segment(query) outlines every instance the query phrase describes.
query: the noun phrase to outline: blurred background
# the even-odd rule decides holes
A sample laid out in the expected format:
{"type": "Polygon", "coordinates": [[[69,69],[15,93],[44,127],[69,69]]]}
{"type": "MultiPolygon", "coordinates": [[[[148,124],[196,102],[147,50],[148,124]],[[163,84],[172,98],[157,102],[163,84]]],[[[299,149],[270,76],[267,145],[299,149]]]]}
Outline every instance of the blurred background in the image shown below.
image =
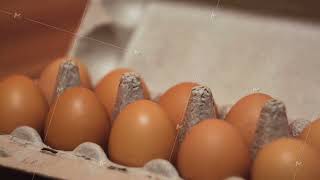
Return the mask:
{"type": "MultiPolygon", "coordinates": [[[[151,4],[165,2],[174,4],[179,3],[183,6],[189,5],[196,9],[202,6],[205,10],[209,8],[213,11],[222,9],[227,10],[244,11],[248,13],[254,13],[258,16],[270,16],[279,18],[284,17],[303,21],[316,22],[320,22],[320,2],[316,0],[211,0],[90,0],[70,0],[66,2],[62,1],[48,1],[44,2],[39,0],[23,1],[12,0],[14,1],[0,1],[0,21],[1,25],[0,34],[1,43],[0,49],[1,59],[0,64],[3,68],[0,72],[0,77],[13,71],[23,72],[35,76],[37,76],[42,66],[52,59],[66,54],[72,40],[75,36],[69,33],[31,21],[29,19],[37,21],[71,32],[76,33],[87,3],[95,6],[94,9],[102,10],[104,14],[97,12],[92,12],[95,16],[91,19],[91,23],[95,24],[95,21],[101,17],[106,18],[104,22],[114,22],[110,23],[101,24],[109,27],[97,27],[92,34],[98,34],[103,30],[107,31],[106,36],[117,36],[108,34],[117,33],[112,31],[122,31],[123,35],[116,40],[115,37],[103,37],[111,43],[120,45],[124,49],[131,32],[141,23],[140,19],[147,6],[151,4]],[[28,19],[20,20],[18,14],[28,19]],[[19,62],[16,66],[10,65],[15,62],[19,62]],[[123,26],[118,29],[114,26],[123,26]],[[28,68],[20,67],[18,66],[28,66],[28,68]],[[17,18],[13,17],[15,12],[17,18]]],[[[189,15],[194,17],[194,14],[189,15]]]]}
{"type": "Polygon", "coordinates": [[[98,82],[107,72],[116,67],[129,66],[142,74],[154,95],[161,93],[178,82],[185,81],[197,81],[211,88],[218,104],[232,104],[242,96],[257,90],[270,94],[286,103],[289,116],[294,118],[298,117],[311,118],[318,115],[320,103],[320,77],[318,71],[320,67],[320,55],[318,48],[320,41],[320,2],[315,0],[176,0],[70,0],[66,1],[58,0],[50,0],[45,2],[38,0],[20,1],[0,1],[0,78],[12,73],[24,73],[36,79],[45,65],[57,58],[63,56],[80,58],[88,67],[94,83],[98,82]]]}
{"type": "Polygon", "coordinates": [[[80,18],[84,11],[86,0],[56,1],[52,0],[44,2],[39,0],[23,1],[16,0],[12,1],[6,1],[0,1],[0,68],[0,77],[12,72],[23,73],[34,76],[38,75],[40,71],[49,61],[66,53],[70,42],[74,37],[71,35],[53,28],[51,28],[36,22],[40,22],[69,31],[76,32],[78,27],[80,18]]]}

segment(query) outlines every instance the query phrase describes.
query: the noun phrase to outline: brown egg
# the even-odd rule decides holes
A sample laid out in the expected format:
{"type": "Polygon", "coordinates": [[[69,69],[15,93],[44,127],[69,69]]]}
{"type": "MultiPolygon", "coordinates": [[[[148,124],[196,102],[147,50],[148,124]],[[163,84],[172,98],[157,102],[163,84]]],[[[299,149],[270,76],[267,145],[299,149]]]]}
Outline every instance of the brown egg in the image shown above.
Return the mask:
{"type": "Polygon", "coordinates": [[[84,142],[92,142],[104,147],[106,144],[106,140],[108,136],[110,126],[106,111],[93,92],[88,89],[81,87],[73,87],[75,88],[70,88],[64,91],[51,106],[46,123],[44,137],[46,144],[56,149],[65,150],[72,150],[80,144],[84,142]]]}
{"type": "Polygon", "coordinates": [[[126,106],[118,116],[113,125],[110,135],[108,151],[109,151],[109,156],[112,161],[123,165],[132,166],[142,166],[149,161],[153,159],[169,159],[172,150],[175,137],[175,130],[165,111],[157,104],[148,100],[139,100],[126,106]]]}
{"type": "MultiPolygon", "coordinates": [[[[132,70],[125,68],[121,68],[114,70],[107,74],[97,85],[95,89],[95,92],[97,96],[104,105],[107,110],[109,117],[112,117],[112,112],[113,112],[117,97],[119,84],[120,84],[120,79],[123,74],[129,72],[133,72],[132,70]]],[[[150,97],[149,92],[147,87],[143,80],[142,84],[144,91],[144,95],[148,100],[150,97]]]]}
{"type": "Polygon", "coordinates": [[[320,152],[320,119],[318,119],[314,121],[305,128],[299,136],[299,138],[305,141],[309,144],[314,147],[320,152]]]}
{"type": "Polygon", "coordinates": [[[48,105],[45,99],[42,95],[40,89],[34,84],[32,80],[27,77],[19,75],[14,75],[8,77],[1,82],[0,83],[0,133],[11,133],[11,131],[20,126],[29,126],[35,128],[39,133],[42,131],[44,123],[48,110],[48,105]]]}
{"type": "Polygon", "coordinates": [[[169,118],[174,124],[175,127],[178,124],[183,120],[184,116],[188,103],[192,88],[196,86],[199,86],[199,84],[191,82],[184,82],[176,85],[167,90],[164,94],[160,96],[159,103],[164,109],[168,114],[169,118]]]}
{"type": "Polygon", "coordinates": [[[272,98],[268,95],[260,93],[255,93],[244,97],[239,100],[230,110],[225,119],[225,120],[229,122],[233,125],[238,128],[241,134],[244,138],[246,144],[249,145],[252,143],[256,129],[257,124],[260,114],[260,112],[264,105],[268,100],[272,98]]]}
{"type": "Polygon", "coordinates": [[[320,180],[320,173],[319,169],[320,165],[320,157],[318,152],[314,148],[300,140],[294,139],[285,138],[281,138],[271,143],[266,145],[259,151],[257,156],[254,162],[252,172],[252,180],[320,180]]]}
{"type": "Polygon", "coordinates": [[[191,129],[187,134],[179,149],[177,163],[177,167],[183,178],[194,180],[220,180],[232,176],[245,176],[248,172],[250,164],[249,151],[248,149],[236,128],[224,121],[216,119],[210,119],[203,121],[191,128],[191,129]]]}
{"type": "MultiPolygon", "coordinates": [[[[39,79],[38,84],[40,88],[45,96],[49,104],[51,104],[53,100],[52,97],[54,93],[56,84],[56,80],[61,63],[65,61],[67,59],[65,58],[59,58],[47,66],[42,72],[39,79]]],[[[78,60],[74,59],[74,60],[79,67],[80,80],[83,87],[90,88],[88,89],[92,88],[91,82],[86,66],[83,64],[78,60]]]]}

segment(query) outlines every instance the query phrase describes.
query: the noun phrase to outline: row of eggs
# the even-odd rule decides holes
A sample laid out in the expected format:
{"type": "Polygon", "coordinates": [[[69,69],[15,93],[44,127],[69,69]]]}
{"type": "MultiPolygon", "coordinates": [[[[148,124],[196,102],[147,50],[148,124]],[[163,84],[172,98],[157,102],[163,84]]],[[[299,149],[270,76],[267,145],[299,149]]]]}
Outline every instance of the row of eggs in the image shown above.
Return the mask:
{"type": "MultiPolygon", "coordinates": [[[[145,100],[139,100],[126,106],[112,122],[110,118],[114,109],[121,75],[132,70],[126,69],[117,69],[108,73],[93,90],[86,67],[78,61],[74,60],[79,68],[81,87],[73,87],[66,90],[57,98],[53,97],[55,89],[56,80],[59,68],[63,60],[59,59],[47,66],[43,71],[39,79],[34,81],[24,75],[12,75],[1,80],[0,87],[0,132],[8,134],[17,127],[25,125],[35,128],[42,136],[46,144],[53,148],[61,150],[72,150],[79,144],[89,141],[101,145],[106,151],[111,160],[119,164],[138,167],[143,165],[150,160],[159,158],[170,160],[178,169],[183,178],[190,179],[214,179],[221,180],[231,176],[250,177],[254,180],[290,179],[294,176],[296,180],[308,179],[313,180],[320,179],[320,174],[317,170],[320,154],[317,150],[320,140],[314,132],[308,145],[302,140],[310,133],[302,133],[301,138],[283,138],[266,145],[258,154],[254,162],[250,159],[249,148],[254,136],[257,122],[262,106],[273,97],[259,93],[249,95],[239,100],[232,108],[226,117],[226,121],[215,119],[208,119],[202,121],[190,129],[185,138],[176,151],[174,146],[176,139],[177,127],[183,119],[190,95],[191,89],[199,84],[190,82],[180,83],[170,88],[156,101],[149,100],[150,96],[146,83],[142,82],[145,100]],[[296,168],[296,161],[302,162],[303,166],[296,168]],[[300,148],[304,146],[304,154],[300,153],[300,148]]],[[[319,124],[316,120],[312,125],[318,128],[319,124]]]]}

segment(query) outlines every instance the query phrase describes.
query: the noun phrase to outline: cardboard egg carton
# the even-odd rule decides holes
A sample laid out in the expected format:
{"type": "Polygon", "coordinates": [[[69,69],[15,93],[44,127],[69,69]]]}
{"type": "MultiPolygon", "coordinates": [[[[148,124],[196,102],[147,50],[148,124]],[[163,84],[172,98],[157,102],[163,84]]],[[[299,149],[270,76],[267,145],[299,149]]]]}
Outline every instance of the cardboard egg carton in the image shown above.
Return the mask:
{"type": "MultiPolygon", "coordinates": [[[[24,126],[16,128],[10,135],[0,135],[0,166],[13,169],[32,174],[32,176],[42,176],[51,178],[66,179],[102,179],[106,178],[111,179],[165,179],[176,180],[181,179],[176,169],[169,161],[161,159],[155,159],[148,162],[141,168],[128,167],[117,164],[110,161],[104,151],[99,145],[89,142],[85,142],[79,145],[72,151],[64,151],[53,149],[45,144],[37,131],[31,127],[24,126]]],[[[181,126],[184,131],[178,131],[179,139],[183,138],[187,131],[194,125],[204,119],[215,117],[214,107],[216,106],[213,99],[210,89],[204,86],[197,86],[192,89],[184,122],[187,122],[181,126]]],[[[131,72],[127,72],[122,75],[120,79],[117,99],[113,113],[112,120],[115,120],[117,116],[125,106],[137,100],[144,99],[142,83],[142,79],[137,73],[131,72]]],[[[55,97],[58,97],[65,89],[80,85],[80,78],[78,66],[71,61],[68,60],[61,64],[58,73],[56,85],[55,97]]],[[[219,110],[220,114],[224,117],[229,108],[223,105],[219,110]]]]}
{"type": "MultiPolygon", "coordinates": [[[[100,179],[104,178],[115,179],[165,179],[176,180],[181,179],[176,169],[169,161],[161,159],[155,159],[148,162],[141,168],[136,168],[123,166],[110,161],[104,151],[99,145],[89,142],[85,142],[79,145],[72,151],[64,151],[53,149],[45,144],[37,131],[29,127],[24,126],[16,128],[10,135],[0,135],[0,166],[14,169],[34,175],[62,179],[100,179]]],[[[291,130],[297,134],[307,123],[303,125],[299,124],[293,124],[290,129],[286,109],[284,103],[276,99],[272,99],[267,101],[263,107],[259,116],[255,137],[250,151],[253,160],[257,151],[264,145],[278,138],[292,136],[291,130]]],[[[199,85],[192,88],[182,122],[177,128],[177,144],[174,144],[173,148],[178,147],[190,129],[202,120],[215,118],[224,119],[230,109],[230,105],[222,106],[217,106],[213,97],[211,90],[205,86],[199,85]]],[[[137,73],[127,72],[120,77],[117,98],[113,112],[112,120],[116,120],[117,115],[122,111],[125,106],[135,101],[145,98],[143,94],[142,79],[137,73]]],[[[79,85],[80,81],[80,77],[77,65],[68,60],[61,64],[58,73],[55,95],[58,97],[65,89],[79,85]]]]}
{"type": "Polygon", "coordinates": [[[0,135],[0,166],[14,169],[37,176],[59,179],[120,179],[148,179],[163,180],[168,179],[173,180],[177,180],[181,179],[178,174],[175,168],[166,160],[156,159],[148,162],[141,168],[137,168],[122,166],[111,162],[101,147],[95,143],[87,142],[81,144],[72,151],[64,151],[53,149],[44,144],[40,136],[37,131],[30,127],[24,126],[16,128],[10,135],[0,135]]]}
{"type": "MultiPolygon", "coordinates": [[[[23,126],[17,128],[9,135],[0,135],[0,166],[14,169],[32,174],[32,176],[41,176],[62,179],[100,179],[104,178],[115,179],[165,179],[176,180],[181,179],[176,169],[169,161],[161,159],[155,159],[148,162],[142,167],[138,168],[123,166],[110,161],[104,151],[99,145],[89,142],[85,142],[79,145],[72,151],[64,151],[53,149],[45,144],[36,130],[30,127],[23,126]]],[[[265,103],[261,110],[257,124],[254,140],[250,149],[251,158],[254,159],[257,152],[266,144],[278,138],[294,136],[298,135],[308,123],[307,121],[295,120],[289,125],[286,108],[283,102],[272,98],[265,103]]],[[[217,106],[211,91],[208,87],[201,85],[197,85],[191,89],[189,98],[182,122],[177,128],[177,144],[174,144],[173,148],[178,147],[190,129],[203,120],[216,118],[224,120],[232,105],[217,106]]],[[[135,101],[145,98],[143,92],[142,79],[139,74],[132,72],[123,73],[120,79],[116,103],[112,115],[112,120],[116,120],[117,115],[129,104],[135,101]]],[[[65,89],[80,85],[80,76],[78,66],[71,61],[68,60],[60,65],[57,78],[55,96],[58,97],[65,89]]]]}
{"type": "MultiPolygon", "coordinates": [[[[30,127],[24,126],[16,128],[10,135],[2,135],[0,138],[0,165],[10,168],[33,174],[33,178],[36,174],[57,179],[131,179],[167,179],[176,180],[180,178],[176,169],[170,162],[162,159],[155,159],[148,162],[141,168],[128,167],[119,165],[110,161],[102,148],[97,144],[90,142],[84,142],[76,147],[73,151],[62,151],[53,149],[45,144],[46,140],[46,136],[44,136],[44,142],[36,130],[30,127]]],[[[130,103],[140,99],[144,99],[142,85],[140,76],[135,73],[129,72],[122,75],[120,79],[118,93],[112,120],[119,114],[124,107],[130,103]]],[[[54,94],[55,98],[59,97],[66,89],[80,85],[80,80],[79,67],[73,61],[67,60],[60,64],[57,77],[54,94]]]]}
{"type": "MultiPolygon", "coordinates": [[[[152,160],[146,163],[143,167],[139,168],[123,166],[110,161],[102,148],[98,145],[94,143],[88,142],[83,143],[78,146],[72,151],[64,151],[53,149],[45,144],[36,130],[30,127],[24,126],[16,128],[11,134],[4,135],[0,135],[0,167],[14,169],[35,176],[58,179],[115,179],[119,180],[124,179],[137,179],[178,180],[182,179],[173,165],[169,162],[165,160],[159,159],[152,160]]],[[[260,126],[256,132],[273,129],[273,122],[281,120],[282,122],[287,121],[283,104],[277,100],[272,100],[265,105],[259,118],[260,126]],[[271,116],[276,118],[270,118],[271,116]]],[[[254,144],[251,150],[253,154],[264,144],[273,139],[283,137],[283,134],[275,133],[270,137],[264,138],[262,143],[254,144]]],[[[219,118],[224,119],[232,105],[226,105],[224,106],[219,106],[218,110],[219,118]]],[[[303,126],[296,123],[302,120],[296,120],[290,124],[292,130],[298,134],[307,123],[303,126]]],[[[244,180],[243,178],[237,177],[230,177],[225,180],[244,180]]],[[[259,136],[259,132],[255,135],[259,136]]]]}
{"type": "MultiPolygon", "coordinates": [[[[182,179],[173,165],[169,162],[165,160],[159,159],[152,160],[145,164],[143,167],[139,168],[123,166],[110,161],[102,148],[98,145],[94,143],[88,142],[83,143],[78,146],[72,151],[65,151],[53,149],[45,144],[37,131],[31,127],[25,126],[17,127],[11,134],[6,134],[0,135],[0,167],[12,169],[29,174],[30,176],[60,179],[115,179],[119,180],[126,179],[137,179],[141,180],[145,179],[166,180],[178,180],[182,179]]],[[[223,117],[230,108],[230,105],[219,107],[219,112],[223,117]]]]}
{"type": "MultiPolygon", "coordinates": [[[[204,82],[215,92],[218,104],[222,102],[234,102],[244,89],[249,89],[256,86],[283,99],[292,111],[293,116],[301,115],[309,119],[310,113],[315,111],[319,102],[318,98],[313,96],[312,90],[318,87],[315,82],[317,66],[297,60],[304,59],[317,59],[318,55],[316,45],[319,41],[319,26],[309,24],[304,22],[259,16],[238,11],[225,10],[206,6],[201,8],[168,3],[155,3],[148,7],[146,12],[131,40],[125,53],[123,61],[106,61],[106,56],[113,53],[118,57],[118,49],[111,46],[112,51],[100,50],[109,53],[101,55],[95,50],[90,57],[84,50],[83,57],[88,60],[87,65],[96,79],[94,83],[109,70],[119,66],[128,66],[135,69],[143,75],[155,94],[162,92],[169,86],[185,79],[204,82]],[[304,74],[305,78],[297,79],[293,82],[303,88],[293,88],[289,90],[288,82],[294,75],[295,66],[305,70],[304,74]],[[237,67],[234,72],[222,71],[206,72],[202,68],[231,67],[237,67]],[[254,78],[247,69],[247,64],[254,64],[257,72],[263,73],[254,78]],[[266,64],[257,61],[265,56],[270,59],[270,63],[266,64]],[[233,46],[235,42],[241,42],[239,47],[251,47],[245,51],[237,46],[233,46]],[[174,74],[175,78],[163,78],[163,74],[174,74]],[[203,59],[202,66],[195,66],[199,59],[203,59]],[[239,73],[246,82],[233,78],[239,76],[239,73]],[[269,77],[270,72],[276,72],[274,77],[269,77]],[[178,31],[182,26],[186,33],[178,31]],[[260,31],[261,27],[270,31],[260,31]],[[177,71],[178,66],[185,71],[177,71]],[[307,88],[310,84],[314,84],[312,88],[307,88]],[[307,92],[297,96],[298,92],[307,92]],[[309,102],[301,101],[306,98],[309,102]],[[297,38],[300,43],[295,43],[297,38]],[[277,48],[271,48],[278,44],[277,48]],[[300,49],[302,45],[306,49],[300,49]],[[191,49],[189,52],[184,49],[191,49]]],[[[176,170],[167,160],[153,160],[149,162],[142,168],[125,167],[111,162],[100,146],[89,142],[80,145],[72,151],[68,152],[53,149],[44,144],[39,134],[33,129],[29,127],[19,127],[9,135],[0,135],[0,166],[44,177],[64,179],[180,179],[176,170]]],[[[89,8],[83,24],[80,28],[79,35],[86,35],[93,29],[102,24],[109,24],[111,20],[102,12],[101,6],[97,0],[89,8]],[[90,22],[89,26],[86,22],[90,22]]],[[[291,127],[294,136],[298,135],[308,122],[302,119],[290,119],[291,127]]],[[[222,120],[231,106],[219,106],[219,115],[222,120]]],[[[79,55],[81,50],[76,44],[69,54],[79,55]]],[[[242,178],[232,177],[227,180],[242,180],[242,178]]],[[[279,3],[265,2],[271,6],[279,3]]]]}

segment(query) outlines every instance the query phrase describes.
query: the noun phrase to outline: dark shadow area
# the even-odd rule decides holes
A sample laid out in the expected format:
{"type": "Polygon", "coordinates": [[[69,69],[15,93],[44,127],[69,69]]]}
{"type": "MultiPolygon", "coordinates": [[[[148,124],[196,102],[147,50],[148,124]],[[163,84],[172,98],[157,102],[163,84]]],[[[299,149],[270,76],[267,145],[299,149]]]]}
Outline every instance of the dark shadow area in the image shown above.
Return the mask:
{"type": "Polygon", "coordinates": [[[0,179],[13,180],[32,180],[32,177],[33,179],[34,180],[52,180],[55,178],[51,178],[38,175],[35,175],[34,178],[33,178],[33,174],[28,173],[16,170],[10,168],[2,167],[0,165],[0,179]]]}

